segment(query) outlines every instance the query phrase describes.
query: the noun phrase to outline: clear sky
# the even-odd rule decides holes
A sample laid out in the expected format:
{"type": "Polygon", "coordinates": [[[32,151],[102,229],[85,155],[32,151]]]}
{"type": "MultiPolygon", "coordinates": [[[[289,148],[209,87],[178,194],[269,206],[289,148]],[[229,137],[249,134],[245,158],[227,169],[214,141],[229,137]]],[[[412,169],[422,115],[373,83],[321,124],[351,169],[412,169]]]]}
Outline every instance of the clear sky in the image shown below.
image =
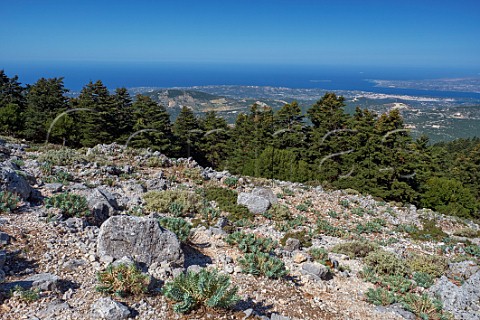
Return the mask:
{"type": "Polygon", "coordinates": [[[353,0],[347,1],[325,0],[234,0],[123,1],[91,0],[0,0],[0,64],[16,61],[85,61],[196,62],[335,65],[355,65],[480,67],[480,0],[353,0]]]}

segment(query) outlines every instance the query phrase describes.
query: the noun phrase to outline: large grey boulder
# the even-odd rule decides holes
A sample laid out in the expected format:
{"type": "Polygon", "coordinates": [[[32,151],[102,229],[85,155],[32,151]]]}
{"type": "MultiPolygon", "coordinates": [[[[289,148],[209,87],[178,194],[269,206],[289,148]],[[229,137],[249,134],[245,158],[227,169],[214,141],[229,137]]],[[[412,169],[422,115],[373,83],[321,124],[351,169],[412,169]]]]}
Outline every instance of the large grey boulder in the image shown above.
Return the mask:
{"type": "Polygon", "coordinates": [[[250,193],[239,193],[237,200],[237,204],[245,206],[249,209],[249,211],[255,214],[261,214],[265,212],[269,209],[272,204],[276,204],[278,201],[275,195],[271,189],[263,188],[256,188],[250,193]]]}
{"type": "Polygon", "coordinates": [[[33,194],[33,190],[30,185],[25,178],[25,177],[20,174],[12,168],[4,165],[0,167],[0,190],[5,191],[9,191],[18,194],[22,198],[26,200],[30,198],[33,194]]]}
{"type": "Polygon", "coordinates": [[[452,313],[456,319],[476,320],[480,320],[480,271],[473,275],[460,286],[457,286],[448,280],[447,276],[442,276],[437,282],[436,284],[429,289],[430,293],[440,298],[443,304],[444,309],[452,313]]]}
{"type": "Polygon", "coordinates": [[[33,289],[38,289],[41,291],[55,291],[60,288],[59,287],[60,283],[60,278],[57,276],[53,274],[49,273],[42,273],[40,274],[36,274],[26,279],[25,280],[26,283],[30,284],[30,288],[33,289]]]}
{"type": "Polygon", "coordinates": [[[124,305],[107,297],[105,298],[101,298],[94,303],[91,308],[94,319],[115,320],[126,319],[130,316],[130,312],[128,308],[124,305]]]}
{"type": "Polygon", "coordinates": [[[109,256],[115,259],[120,259],[126,256],[131,258],[136,262],[146,264],[147,267],[155,262],[159,263],[166,261],[183,267],[184,260],[184,256],[180,246],[180,242],[174,233],[160,227],[156,219],[122,215],[111,217],[101,225],[97,243],[97,254],[101,260],[103,256],[109,256]]]}

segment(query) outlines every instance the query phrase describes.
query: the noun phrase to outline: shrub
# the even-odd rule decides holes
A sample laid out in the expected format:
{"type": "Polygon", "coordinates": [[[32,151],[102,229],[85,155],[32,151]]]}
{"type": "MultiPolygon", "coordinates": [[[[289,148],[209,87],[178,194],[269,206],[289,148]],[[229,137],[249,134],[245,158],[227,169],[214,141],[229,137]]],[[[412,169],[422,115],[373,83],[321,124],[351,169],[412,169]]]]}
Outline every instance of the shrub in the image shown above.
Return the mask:
{"type": "Polygon", "coordinates": [[[234,177],[229,177],[225,178],[224,182],[223,182],[226,186],[231,187],[236,187],[238,183],[238,178],[234,177]]]}
{"type": "Polygon", "coordinates": [[[179,216],[195,212],[201,208],[201,202],[198,195],[194,193],[183,190],[168,190],[164,191],[152,191],[148,192],[144,195],[145,205],[145,209],[150,212],[159,212],[164,213],[169,212],[176,216],[179,216]]]}
{"type": "Polygon", "coordinates": [[[375,305],[380,306],[387,306],[393,304],[395,301],[395,295],[391,292],[383,288],[377,288],[375,289],[369,288],[367,292],[366,293],[367,301],[375,305]]]}
{"type": "Polygon", "coordinates": [[[154,168],[161,167],[165,164],[164,159],[163,159],[159,157],[151,157],[147,159],[145,165],[148,167],[154,168]]]}
{"type": "Polygon", "coordinates": [[[220,216],[220,211],[210,206],[205,206],[200,211],[202,219],[206,224],[208,226],[212,226],[217,221],[220,216]]]}
{"type": "Polygon", "coordinates": [[[442,305],[440,301],[436,299],[431,298],[426,294],[419,295],[411,293],[408,293],[402,297],[401,302],[404,308],[413,313],[422,319],[437,319],[441,320],[450,318],[446,315],[442,314],[442,305]]]}
{"type": "Polygon", "coordinates": [[[247,273],[255,275],[263,275],[269,278],[280,278],[288,273],[282,260],[267,253],[261,252],[254,253],[246,253],[244,257],[239,259],[238,261],[242,267],[244,273],[247,273]]]}
{"type": "Polygon", "coordinates": [[[398,258],[395,254],[381,250],[376,250],[369,253],[364,259],[364,263],[368,266],[372,268],[377,274],[381,275],[400,275],[405,276],[408,272],[408,268],[404,260],[398,258]]]}
{"type": "Polygon", "coordinates": [[[414,288],[414,284],[408,279],[401,275],[388,275],[380,278],[380,285],[385,288],[391,291],[398,293],[403,294],[410,291],[414,288]]]}
{"type": "Polygon", "coordinates": [[[275,227],[278,230],[283,232],[287,232],[297,227],[302,226],[308,221],[306,217],[299,215],[294,218],[294,219],[281,222],[280,221],[276,222],[275,227]]]}
{"type": "Polygon", "coordinates": [[[407,263],[412,272],[421,272],[426,273],[433,277],[440,277],[445,271],[448,266],[447,260],[441,256],[431,255],[411,254],[407,259],[407,263]]]}
{"type": "Polygon", "coordinates": [[[439,227],[437,226],[435,220],[422,219],[421,221],[423,226],[422,230],[415,228],[409,233],[412,239],[416,240],[433,241],[431,240],[440,241],[444,239],[444,238],[449,236],[439,227]]]}
{"type": "Polygon", "coordinates": [[[47,162],[53,165],[61,166],[70,165],[81,162],[84,162],[85,160],[78,152],[72,149],[67,148],[63,148],[58,150],[49,150],[40,155],[38,159],[41,162],[47,162]]]}
{"type": "Polygon", "coordinates": [[[188,222],[181,218],[161,217],[162,218],[158,218],[159,225],[164,228],[176,234],[176,235],[180,241],[184,242],[188,239],[192,225],[188,223],[188,222]]]}
{"type": "Polygon", "coordinates": [[[308,206],[303,203],[298,205],[297,204],[296,209],[302,212],[304,212],[308,211],[308,206]]]}
{"type": "Polygon", "coordinates": [[[375,221],[369,221],[364,224],[359,223],[359,224],[356,225],[355,232],[359,234],[365,233],[369,234],[370,233],[381,233],[383,226],[379,223],[375,221]]]}
{"type": "Polygon", "coordinates": [[[356,215],[360,217],[363,217],[365,212],[366,211],[362,208],[353,208],[351,211],[351,213],[356,215]]]}
{"type": "Polygon", "coordinates": [[[271,216],[271,219],[275,221],[288,221],[292,219],[292,216],[289,209],[285,206],[277,203],[272,205],[268,212],[271,216]]]}
{"type": "Polygon", "coordinates": [[[15,296],[19,298],[22,301],[29,303],[39,299],[40,297],[40,290],[38,289],[26,289],[20,286],[21,285],[16,285],[10,292],[10,296],[15,296]]]}
{"type": "Polygon", "coordinates": [[[465,247],[465,252],[470,255],[477,257],[480,257],[480,246],[476,245],[469,245],[465,247]]]}
{"type": "Polygon", "coordinates": [[[0,213],[9,213],[17,209],[20,202],[20,200],[19,196],[9,191],[0,191],[0,213]]]}
{"type": "Polygon", "coordinates": [[[85,197],[80,195],[65,192],[51,197],[46,199],[45,202],[47,208],[55,207],[61,210],[63,215],[69,217],[81,217],[90,215],[90,211],[88,207],[87,201],[85,197]]]}
{"type": "Polygon", "coordinates": [[[226,237],[225,241],[231,245],[237,245],[242,252],[249,253],[263,252],[268,253],[272,252],[276,247],[277,243],[270,238],[264,238],[258,237],[253,234],[248,234],[241,232],[234,232],[226,237]]]}
{"type": "Polygon", "coordinates": [[[286,245],[286,241],[290,238],[297,239],[300,241],[300,246],[304,248],[311,247],[312,245],[312,239],[308,232],[305,230],[301,230],[303,231],[291,232],[287,232],[280,241],[281,245],[284,246],[286,245]]]}
{"type": "Polygon", "coordinates": [[[236,303],[240,298],[236,295],[239,288],[235,286],[231,287],[230,278],[225,275],[220,275],[217,270],[210,271],[203,269],[197,273],[191,272],[183,273],[174,278],[173,281],[166,283],[163,288],[163,293],[166,297],[179,303],[175,304],[174,309],[176,312],[185,313],[200,306],[205,306],[213,308],[228,308],[236,303]]]}
{"type": "Polygon", "coordinates": [[[344,235],[344,231],[341,229],[337,227],[332,226],[328,221],[322,219],[318,219],[316,224],[317,226],[317,231],[318,233],[322,233],[329,236],[337,237],[341,237],[344,235]]]}
{"type": "Polygon", "coordinates": [[[356,241],[341,243],[334,246],[331,251],[337,253],[348,255],[351,259],[356,258],[362,258],[366,256],[371,252],[377,249],[379,247],[375,243],[368,241],[362,241],[356,240],[356,241]]]}
{"type": "Polygon", "coordinates": [[[348,200],[347,199],[343,199],[339,201],[339,204],[345,208],[349,208],[350,204],[348,200]]]}
{"type": "Polygon", "coordinates": [[[464,228],[454,232],[454,235],[457,236],[463,237],[472,238],[480,237],[480,231],[472,228],[464,228]]]}
{"type": "Polygon", "coordinates": [[[317,261],[323,264],[329,259],[327,250],[323,248],[311,248],[309,251],[309,253],[315,261],[317,261]]]}
{"type": "Polygon", "coordinates": [[[228,219],[232,222],[236,222],[244,220],[253,220],[253,214],[245,207],[237,204],[237,193],[234,191],[229,189],[218,187],[210,187],[205,190],[205,195],[208,201],[215,201],[221,210],[229,212],[228,219]]]}
{"type": "Polygon", "coordinates": [[[330,210],[326,213],[332,218],[338,218],[338,214],[337,212],[333,210],[330,210]]]}
{"type": "Polygon", "coordinates": [[[134,295],[147,292],[150,281],[150,277],[141,273],[141,270],[134,265],[119,264],[118,266],[109,265],[105,271],[97,273],[97,279],[100,284],[96,288],[97,291],[104,293],[108,293],[123,297],[129,294],[133,294],[134,295]]]}
{"type": "Polygon", "coordinates": [[[423,272],[415,272],[413,275],[413,279],[417,284],[419,286],[427,289],[433,285],[434,284],[434,280],[432,276],[430,274],[423,272]]]}

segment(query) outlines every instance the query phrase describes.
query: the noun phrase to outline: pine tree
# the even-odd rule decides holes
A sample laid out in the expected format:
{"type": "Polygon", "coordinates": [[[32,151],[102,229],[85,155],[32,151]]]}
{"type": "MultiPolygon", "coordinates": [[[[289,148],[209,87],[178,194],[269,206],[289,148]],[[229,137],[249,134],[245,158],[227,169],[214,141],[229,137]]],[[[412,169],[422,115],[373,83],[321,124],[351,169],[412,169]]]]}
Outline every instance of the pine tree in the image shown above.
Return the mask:
{"type": "Polygon", "coordinates": [[[135,133],[131,137],[130,146],[135,147],[148,147],[153,150],[157,150],[170,155],[172,151],[172,144],[173,140],[171,128],[171,124],[169,115],[164,107],[158,104],[149,97],[141,95],[137,95],[135,101],[132,106],[134,122],[133,130],[135,133]]]}
{"type": "Polygon", "coordinates": [[[133,128],[135,121],[133,114],[132,103],[132,99],[126,88],[117,88],[113,96],[114,112],[113,116],[115,123],[114,130],[112,134],[114,140],[124,142],[127,140],[129,135],[133,133],[133,128]]]}
{"type": "Polygon", "coordinates": [[[193,112],[189,107],[183,106],[173,126],[173,132],[179,144],[180,149],[178,155],[181,157],[189,157],[198,158],[201,154],[198,149],[198,145],[203,134],[204,133],[200,130],[199,123],[193,112]]]}
{"type": "Polygon", "coordinates": [[[24,119],[23,114],[25,107],[24,89],[18,81],[18,75],[10,78],[5,74],[4,70],[0,70],[0,128],[2,132],[11,135],[15,135],[20,133],[24,127],[24,119]]]}
{"type": "Polygon", "coordinates": [[[27,103],[27,107],[24,113],[25,123],[25,129],[23,133],[26,139],[33,141],[44,141],[50,133],[50,128],[55,129],[54,119],[67,109],[68,100],[65,94],[68,90],[64,88],[63,78],[51,78],[49,79],[41,78],[33,85],[27,87],[27,92],[26,97],[27,103]]]}
{"type": "Polygon", "coordinates": [[[229,138],[229,129],[226,121],[224,118],[217,116],[216,111],[210,111],[205,114],[205,116],[200,122],[200,126],[204,133],[200,145],[201,152],[206,161],[206,162],[200,164],[217,168],[219,168],[222,162],[226,160],[228,152],[228,147],[227,143],[229,138]]]}

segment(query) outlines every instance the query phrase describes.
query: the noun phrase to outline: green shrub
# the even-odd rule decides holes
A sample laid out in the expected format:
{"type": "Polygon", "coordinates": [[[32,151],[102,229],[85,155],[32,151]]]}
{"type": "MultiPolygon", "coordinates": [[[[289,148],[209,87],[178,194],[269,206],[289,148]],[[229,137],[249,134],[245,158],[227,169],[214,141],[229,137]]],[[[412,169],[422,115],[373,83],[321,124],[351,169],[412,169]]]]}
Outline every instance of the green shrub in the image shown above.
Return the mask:
{"type": "Polygon", "coordinates": [[[401,302],[404,308],[413,313],[421,319],[432,319],[445,320],[451,318],[442,313],[442,304],[439,300],[430,298],[427,294],[418,295],[412,293],[408,293],[401,298],[401,302]]]}
{"type": "Polygon", "coordinates": [[[380,306],[387,306],[393,304],[395,301],[395,295],[391,292],[383,288],[377,288],[375,289],[369,288],[367,292],[366,293],[367,301],[375,305],[380,306]]]}
{"type": "Polygon", "coordinates": [[[381,276],[384,275],[400,275],[404,276],[408,274],[408,268],[405,261],[399,258],[395,254],[382,250],[376,250],[369,253],[364,259],[364,263],[368,266],[372,268],[375,272],[381,276]]]}
{"type": "Polygon", "coordinates": [[[17,285],[12,289],[10,291],[10,296],[14,296],[18,297],[21,301],[28,303],[38,300],[40,297],[40,291],[37,287],[37,289],[26,289],[20,286],[21,285],[17,285]]]}
{"type": "Polygon", "coordinates": [[[308,220],[307,218],[301,215],[297,215],[294,219],[281,222],[282,221],[277,221],[275,224],[275,228],[280,231],[283,232],[287,232],[295,228],[302,226],[306,225],[305,224],[308,220]]]}
{"type": "Polygon", "coordinates": [[[417,284],[419,286],[427,289],[433,285],[434,283],[434,279],[430,274],[423,272],[415,272],[413,275],[413,279],[417,284]]]}
{"type": "Polygon", "coordinates": [[[225,178],[224,182],[223,182],[226,186],[231,187],[236,187],[238,183],[238,178],[234,177],[229,177],[225,178]]]}
{"type": "Polygon", "coordinates": [[[359,234],[368,233],[366,234],[375,233],[381,233],[383,226],[379,223],[375,221],[368,221],[364,224],[362,224],[360,223],[356,225],[355,232],[359,234]]]}
{"type": "Polygon", "coordinates": [[[444,273],[448,266],[448,262],[445,258],[440,256],[432,255],[411,254],[407,259],[407,263],[412,272],[421,272],[426,273],[435,278],[440,276],[444,273]]]}
{"type": "Polygon", "coordinates": [[[9,191],[0,191],[0,213],[9,213],[17,209],[20,202],[20,200],[19,196],[9,191]]]}
{"type": "Polygon", "coordinates": [[[410,291],[414,288],[414,285],[412,281],[408,279],[401,275],[388,275],[380,278],[380,285],[385,288],[393,292],[397,293],[402,294],[406,293],[410,291]]]}
{"type": "Polygon", "coordinates": [[[264,238],[256,236],[253,234],[248,234],[241,232],[237,231],[227,236],[225,239],[226,242],[231,245],[237,245],[240,250],[245,253],[251,253],[262,252],[269,253],[273,251],[277,247],[277,243],[270,238],[264,238]]]}
{"type": "Polygon", "coordinates": [[[150,281],[150,276],[142,274],[141,270],[134,265],[119,264],[118,266],[109,265],[105,271],[97,273],[97,279],[100,284],[96,288],[97,291],[104,293],[108,293],[123,297],[130,294],[136,295],[147,292],[150,281]]]}
{"type": "Polygon", "coordinates": [[[298,205],[297,204],[296,209],[302,212],[304,212],[308,211],[308,206],[303,203],[298,205]]]}
{"type": "Polygon", "coordinates": [[[323,248],[311,248],[309,251],[309,253],[315,261],[317,261],[323,264],[329,259],[327,250],[323,248]]]}
{"type": "Polygon", "coordinates": [[[422,230],[415,228],[409,233],[412,239],[416,240],[431,241],[435,240],[436,241],[440,241],[449,236],[439,227],[437,226],[435,220],[422,219],[421,221],[423,226],[422,230]]]}
{"type": "Polygon", "coordinates": [[[210,206],[204,206],[200,211],[202,219],[205,222],[207,226],[211,226],[214,225],[220,216],[220,211],[210,206]]]}
{"type": "Polygon", "coordinates": [[[339,204],[345,208],[349,208],[350,204],[348,200],[347,199],[343,199],[339,201],[339,204]]]}
{"type": "Polygon", "coordinates": [[[271,206],[267,213],[271,215],[271,219],[275,221],[288,221],[292,219],[292,216],[289,209],[285,206],[277,203],[271,206]]]}
{"type": "Polygon", "coordinates": [[[85,159],[75,150],[67,148],[63,148],[58,150],[49,150],[40,155],[38,159],[39,162],[47,162],[53,165],[61,166],[72,165],[76,163],[80,163],[85,162],[85,159]]]}
{"type": "Polygon", "coordinates": [[[254,253],[246,253],[244,257],[237,260],[242,267],[242,272],[255,275],[263,275],[269,278],[280,278],[286,275],[288,272],[285,267],[284,262],[280,259],[267,253],[261,252],[254,253]]]}
{"type": "Polygon", "coordinates": [[[192,225],[188,223],[188,222],[181,218],[161,217],[162,218],[158,218],[159,225],[164,228],[176,234],[176,235],[180,241],[184,242],[188,239],[192,225]]]}
{"type": "Polygon", "coordinates": [[[334,219],[338,218],[338,214],[337,212],[333,210],[330,210],[326,213],[332,218],[336,218],[334,219]]]}
{"type": "Polygon", "coordinates": [[[87,201],[85,197],[80,195],[65,192],[51,197],[46,199],[45,202],[47,208],[55,207],[61,210],[63,215],[69,217],[81,217],[90,215],[91,213],[88,207],[87,201]]]}
{"type": "Polygon", "coordinates": [[[203,181],[203,176],[202,178],[201,170],[198,168],[187,168],[183,170],[183,176],[188,179],[194,181],[203,181]]]}
{"type": "Polygon", "coordinates": [[[364,241],[354,240],[356,241],[342,243],[338,244],[333,247],[331,251],[336,253],[348,255],[351,259],[356,258],[362,258],[366,256],[371,252],[377,249],[379,247],[375,243],[368,241],[364,241]]]}
{"type": "Polygon", "coordinates": [[[308,232],[306,230],[302,230],[302,231],[291,232],[287,232],[280,241],[281,245],[284,246],[286,245],[286,241],[290,238],[297,239],[300,241],[300,246],[304,248],[311,247],[312,245],[312,239],[308,232]]]}
{"type": "Polygon", "coordinates": [[[164,191],[152,191],[148,192],[144,195],[145,205],[145,209],[149,212],[157,212],[164,213],[169,212],[178,217],[190,213],[197,212],[201,207],[201,202],[198,195],[194,193],[183,190],[168,190],[164,191]]]}
{"type": "Polygon", "coordinates": [[[329,236],[337,237],[341,237],[344,235],[344,231],[341,229],[337,227],[332,226],[328,221],[322,219],[318,219],[316,224],[317,226],[317,231],[318,233],[322,233],[329,236]]]}
{"type": "Polygon", "coordinates": [[[470,255],[477,257],[480,257],[480,246],[476,245],[469,245],[465,247],[465,252],[470,255]]]}
{"type": "Polygon", "coordinates": [[[214,308],[228,308],[235,304],[240,299],[237,295],[238,287],[235,286],[231,287],[230,279],[228,276],[219,274],[217,270],[209,271],[204,269],[197,273],[191,272],[183,273],[174,278],[173,281],[166,283],[162,289],[163,293],[166,297],[179,303],[175,304],[174,309],[177,312],[186,313],[200,306],[204,306],[214,308]]]}
{"type": "Polygon", "coordinates": [[[363,217],[365,212],[366,211],[362,208],[353,208],[351,211],[351,213],[356,215],[360,217],[363,217]]]}
{"type": "Polygon", "coordinates": [[[164,163],[164,161],[162,158],[156,157],[151,157],[146,160],[145,164],[147,167],[154,168],[163,167],[164,163]]]}
{"type": "Polygon", "coordinates": [[[253,214],[245,207],[237,204],[237,193],[234,191],[229,189],[218,187],[211,187],[205,189],[205,195],[208,201],[215,201],[220,209],[224,211],[229,212],[228,218],[231,222],[235,223],[242,220],[253,220],[253,214]]]}
{"type": "Polygon", "coordinates": [[[454,235],[457,236],[463,237],[472,238],[480,237],[480,231],[472,228],[464,228],[454,232],[454,235]]]}

